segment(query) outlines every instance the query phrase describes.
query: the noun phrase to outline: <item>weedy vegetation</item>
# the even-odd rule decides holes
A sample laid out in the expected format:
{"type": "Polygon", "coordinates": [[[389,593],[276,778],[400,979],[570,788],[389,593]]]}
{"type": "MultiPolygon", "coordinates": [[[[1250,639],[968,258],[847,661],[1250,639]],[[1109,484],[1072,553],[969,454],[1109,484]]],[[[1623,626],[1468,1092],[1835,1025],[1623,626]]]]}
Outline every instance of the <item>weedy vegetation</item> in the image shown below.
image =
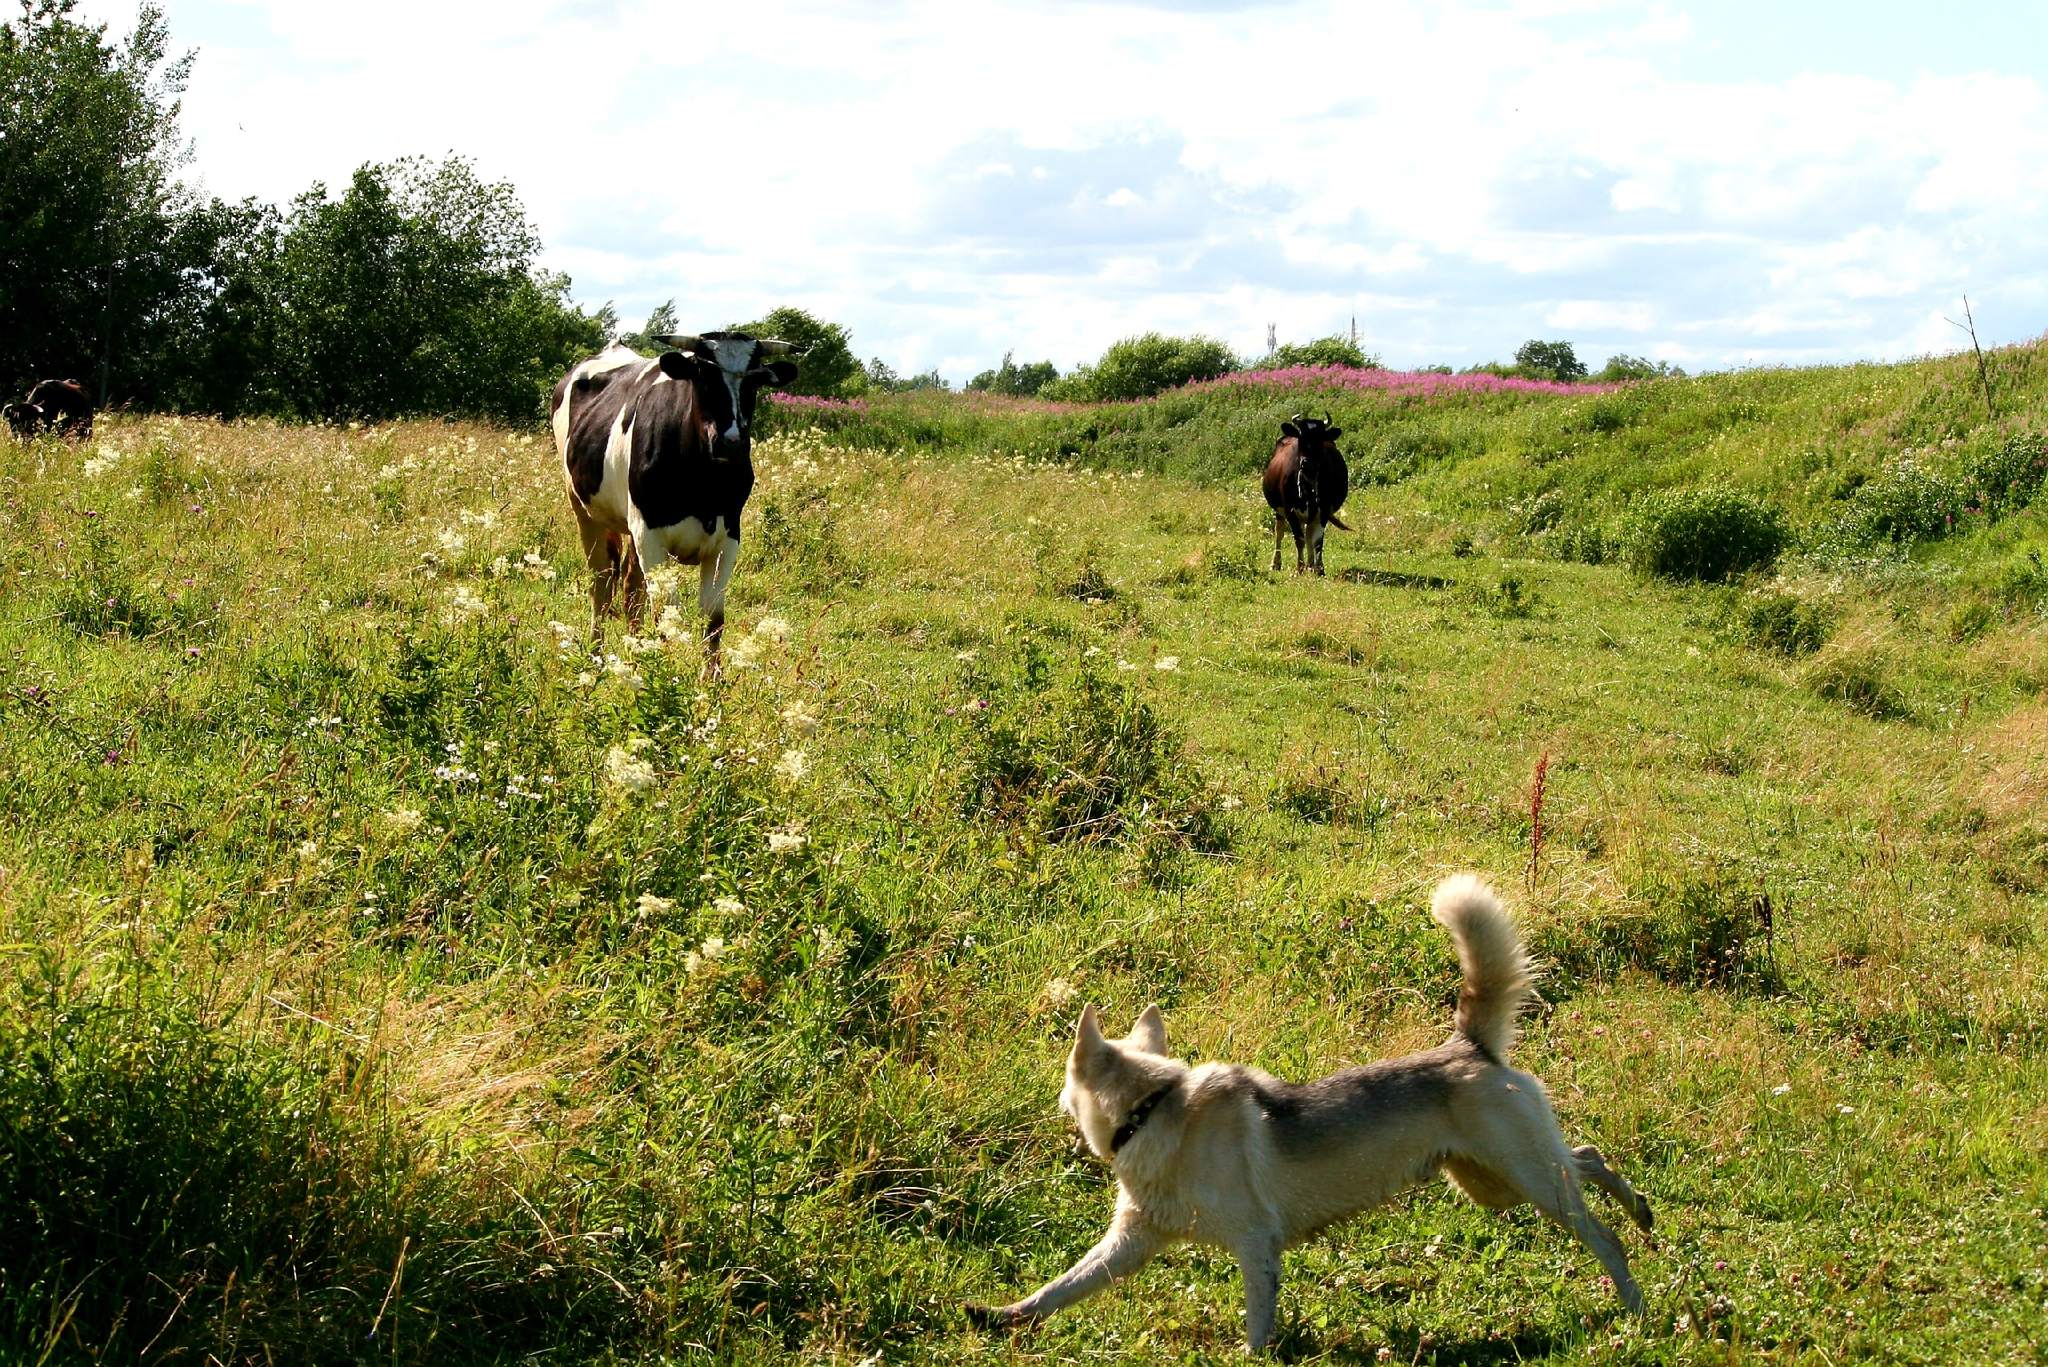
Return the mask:
{"type": "Polygon", "coordinates": [[[1968,359],[1578,386],[1244,375],[1119,405],[918,393],[776,407],[731,608],[726,679],[701,680],[692,602],[588,653],[582,572],[545,433],[426,421],[365,428],[108,416],[93,446],[0,444],[0,1339],[20,1361],[357,1362],[1198,1361],[1235,1351],[1239,1295],[1233,1261],[1192,1251],[1004,1345],[970,1331],[955,1307],[1037,1284],[1100,1227],[1110,1191],[1053,1109],[1070,1028],[1084,1000],[1121,1020],[1160,1000],[1189,1052],[1305,1076],[1440,1039],[1458,975],[1423,900],[1440,873],[1475,867],[1508,894],[1551,975],[1518,1057],[1549,1082],[1569,1133],[1598,1144],[1657,1205],[1658,1244],[1632,1249],[1650,1313],[1619,1319],[1590,1259],[1526,1211],[1489,1215],[1432,1186],[1291,1258],[1279,1351],[1303,1362],[2030,1360],[2048,1334],[2048,571],[2042,459],[2048,348],[1989,353],[2000,413],[1987,419],[1968,359]],[[1263,573],[1259,470],[1284,415],[1328,409],[1363,475],[1322,581],[1263,573]]]}

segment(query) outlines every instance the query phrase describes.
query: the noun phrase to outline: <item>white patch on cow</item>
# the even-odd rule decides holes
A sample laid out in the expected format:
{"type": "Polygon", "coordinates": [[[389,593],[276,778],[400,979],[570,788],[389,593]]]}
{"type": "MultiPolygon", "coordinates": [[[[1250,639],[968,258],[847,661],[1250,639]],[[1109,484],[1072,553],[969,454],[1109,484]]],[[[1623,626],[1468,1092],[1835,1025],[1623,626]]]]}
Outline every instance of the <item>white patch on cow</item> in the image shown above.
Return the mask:
{"type": "Polygon", "coordinates": [[[608,433],[599,487],[585,505],[585,511],[592,520],[612,531],[627,531],[629,523],[629,476],[632,440],[625,424],[632,411],[629,407],[622,409],[608,433]]]}
{"type": "Polygon", "coordinates": [[[704,564],[715,560],[722,545],[731,539],[726,535],[724,518],[716,518],[709,529],[696,517],[686,517],[676,523],[662,527],[651,527],[644,523],[636,507],[632,510],[630,527],[644,572],[650,573],[670,560],[685,564],[704,564]]]}

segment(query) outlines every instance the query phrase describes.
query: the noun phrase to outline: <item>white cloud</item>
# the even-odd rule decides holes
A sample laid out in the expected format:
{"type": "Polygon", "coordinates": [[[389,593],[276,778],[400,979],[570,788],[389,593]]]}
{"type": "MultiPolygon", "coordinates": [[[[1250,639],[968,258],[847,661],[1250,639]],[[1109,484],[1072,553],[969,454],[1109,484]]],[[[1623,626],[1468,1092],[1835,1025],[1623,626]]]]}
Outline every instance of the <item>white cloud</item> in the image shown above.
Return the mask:
{"type": "MultiPolygon", "coordinates": [[[[456,149],[517,186],[557,265],[591,304],[611,297],[629,317],[673,295],[688,327],[730,322],[793,302],[849,325],[858,349],[910,371],[1015,350],[1069,365],[1144,327],[1208,332],[1255,352],[1269,320],[1300,319],[1300,337],[1332,330],[1369,294],[1373,344],[1394,364],[1502,358],[1537,327],[1682,336],[1693,366],[1825,351],[1846,359],[1922,344],[1925,316],[1972,287],[1989,335],[2031,336],[2044,292],[2038,225],[2048,208],[2048,106],[2036,54],[1985,52],[1981,73],[1905,75],[1831,68],[1825,50],[1789,77],[1697,65],[1705,17],[1602,0],[1354,4],[1336,0],[1180,14],[1169,6],[999,0],[967,7],[931,0],[848,7],[812,0],[709,7],[658,0],[361,0],[344,7],[289,0],[184,0],[170,14],[174,42],[201,44],[184,120],[210,190],[283,202],[318,177],[337,187],[360,162],[456,149]],[[1308,52],[1329,78],[1290,81],[1308,52]]],[[[1910,73],[1918,19],[1854,11],[1865,32],[1890,23],[1910,73]]],[[[134,0],[86,0],[85,12],[125,28],[134,0]]]]}

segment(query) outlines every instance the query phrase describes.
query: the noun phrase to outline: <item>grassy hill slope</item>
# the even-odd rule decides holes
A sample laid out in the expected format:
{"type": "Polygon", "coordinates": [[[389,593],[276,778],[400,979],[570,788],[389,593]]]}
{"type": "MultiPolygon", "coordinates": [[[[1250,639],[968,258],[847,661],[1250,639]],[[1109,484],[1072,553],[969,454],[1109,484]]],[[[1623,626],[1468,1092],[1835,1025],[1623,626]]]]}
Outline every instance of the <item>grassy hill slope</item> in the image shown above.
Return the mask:
{"type": "MultiPolygon", "coordinates": [[[[1598,1143],[1657,1206],[1659,1246],[1627,1240],[1651,1313],[1620,1320],[1590,1258],[1526,1212],[1489,1216],[1433,1186],[1288,1259],[1282,1351],[1304,1361],[2020,1359],[2048,1333],[2044,889],[2048,889],[2048,498],[1969,511],[1975,478],[2044,427],[2040,349],[1995,353],[1996,421],[1962,362],[1721,376],[1601,393],[1411,394],[1222,386],[1085,411],[920,396],[778,417],[733,594],[729,678],[698,680],[694,612],[593,659],[583,648],[584,578],[544,435],[425,423],[371,430],[114,419],[94,449],[0,446],[0,993],[0,1249],[0,1339],[51,1361],[211,1353],[225,1360],[973,1360],[991,1350],[953,1306],[1028,1290],[1092,1242],[1110,1205],[1101,1167],[1077,1154],[1053,1104],[1073,1014],[1095,1000],[1117,1027],[1158,999],[1175,1049],[1302,1076],[1441,1038],[1457,978],[1426,893],[1443,871],[1479,868],[1507,894],[1552,972],[1517,1059],[1546,1079],[1573,1138],[1598,1143]],[[1649,492],[1711,483],[1767,499],[1795,532],[1776,571],[1728,586],[1644,580],[1606,558],[1649,492]],[[1253,477],[1280,416],[1309,407],[1334,412],[1365,484],[1321,582],[1266,574],[1271,535],[1253,477]]],[[[1182,1361],[1230,1351],[1238,1330],[1235,1266],[1185,1251],[1014,1343],[1022,1358],[1182,1361]]]]}

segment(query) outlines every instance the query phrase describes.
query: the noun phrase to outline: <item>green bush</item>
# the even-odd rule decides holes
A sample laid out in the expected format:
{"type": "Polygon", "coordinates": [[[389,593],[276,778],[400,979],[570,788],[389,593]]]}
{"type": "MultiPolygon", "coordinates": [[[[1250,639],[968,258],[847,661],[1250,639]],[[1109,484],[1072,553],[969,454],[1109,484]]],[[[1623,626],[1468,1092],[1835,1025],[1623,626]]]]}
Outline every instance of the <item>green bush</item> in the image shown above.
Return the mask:
{"type": "Polygon", "coordinates": [[[1976,454],[1965,460],[1960,474],[1968,505],[1979,510],[1992,520],[2024,508],[2035,498],[2048,474],[2048,442],[2038,435],[2022,433],[2010,437],[1994,450],[1976,454]]]}
{"type": "Polygon", "coordinates": [[[1636,890],[1642,906],[1574,925],[1565,923],[1537,937],[1536,949],[1568,990],[1573,980],[1608,980],[1625,968],[1640,969],[1677,986],[1776,990],[1782,983],[1773,954],[1774,908],[1771,896],[1735,874],[1698,870],[1668,878],[1658,876],[1636,890]]]}
{"type": "Polygon", "coordinates": [[[1845,704],[1853,711],[1876,720],[1892,720],[1909,716],[1910,710],[1902,694],[1889,679],[1890,665],[1882,656],[1866,651],[1842,651],[1817,660],[1805,676],[1805,686],[1818,696],[1845,704]]]}
{"type": "Polygon", "coordinates": [[[969,812],[1028,829],[1059,843],[1139,844],[1158,839],[1196,849],[1220,849],[1221,838],[1204,785],[1178,735],[1132,685],[1091,664],[1059,666],[1043,645],[1029,640],[1013,656],[991,662],[971,661],[966,684],[974,695],[960,713],[968,730],[964,799],[969,812]]]}
{"type": "Polygon", "coordinates": [[[1787,544],[1787,528],[1781,512],[1763,501],[1731,489],[1713,488],[1658,491],[1642,502],[1636,511],[1627,542],[1628,562],[1638,573],[1676,579],[1723,580],[1772,563],[1787,544]]]}
{"type": "Polygon", "coordinates": [[[1070,401],[1109,402],[1147,398],[1175,387],[1232,373],[1239,368],[1236,357],[1223,342],[1200,336],[1177,338],[1152,332],[1113,343],[1093,367],[1082,367],[1071,375],[1042,386],[1042,397],[1070,401]]]}
{"type": "Polygon", "coordinates": [[[1763,593],[1746,596],[1737,606],[1734,616],[1735,633],[1745,644],[1788,656],[1810,655],[1825,644],[1832,630],[1832,619],[1825,609],[1787,593],[1763,593]]]}
{"type": "Polygon", "coordinates": [[[1909,457],[1854,489],[1836,526],[1837,536],[1856,546],[1900,545],[1949,535],[1968,504],[1957,482],[1909,457]]]}

